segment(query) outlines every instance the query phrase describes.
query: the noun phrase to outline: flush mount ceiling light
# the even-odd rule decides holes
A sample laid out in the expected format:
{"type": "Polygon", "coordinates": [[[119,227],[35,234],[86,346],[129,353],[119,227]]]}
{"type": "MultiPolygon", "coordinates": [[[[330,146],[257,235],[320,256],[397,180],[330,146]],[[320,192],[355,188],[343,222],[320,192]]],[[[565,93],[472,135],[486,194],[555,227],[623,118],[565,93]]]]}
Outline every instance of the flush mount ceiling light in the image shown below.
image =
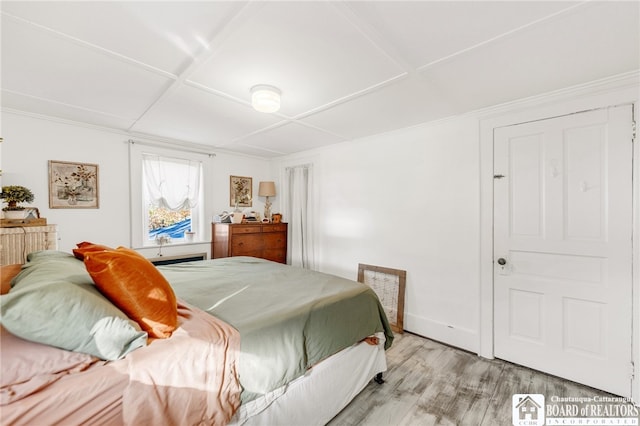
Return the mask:
{"type": "Polygon", "coordinates": [[[280,98],[281,92],[278,88],[268,85],[256,85],[251,88],[251,102],[254,109],[260,112],[271,113],[278,111],[280,108],[280,98]]]}

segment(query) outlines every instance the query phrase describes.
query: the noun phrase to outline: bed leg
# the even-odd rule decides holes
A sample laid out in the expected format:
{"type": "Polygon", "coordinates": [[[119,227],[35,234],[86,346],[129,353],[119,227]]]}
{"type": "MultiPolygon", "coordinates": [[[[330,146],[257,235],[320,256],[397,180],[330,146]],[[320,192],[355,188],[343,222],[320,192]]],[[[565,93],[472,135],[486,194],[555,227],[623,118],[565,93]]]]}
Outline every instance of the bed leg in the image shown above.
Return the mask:
{"type": "Polygon", "coordinates": [[[379,374],[378,372],[374,378],[374,381],[380,385],[386,382],[385,381],[383,378],[383,374],[381,371],[379,374]]]}

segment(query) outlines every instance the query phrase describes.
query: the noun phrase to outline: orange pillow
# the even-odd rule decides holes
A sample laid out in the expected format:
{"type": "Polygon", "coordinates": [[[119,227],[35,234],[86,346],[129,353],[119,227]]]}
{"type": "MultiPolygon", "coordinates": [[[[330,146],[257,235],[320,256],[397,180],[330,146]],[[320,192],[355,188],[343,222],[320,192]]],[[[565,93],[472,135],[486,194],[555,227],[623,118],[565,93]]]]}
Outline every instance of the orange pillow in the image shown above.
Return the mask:
{"type": "Polygon", "coordinates": [[[1,286],[0,287],[0,294],[4,295],[4,294],[8,293],[11,288],[11,280],[21,271],[22,265],[20,264],[12,264],[8,265],[1,266],[0,271],[1,286]]]}
{"type": "Polygon", "coordinates": [[[86,254],[87,253],[99,251],[105,251],[105,250],[109,251],[114,250],[113,248],[106,246],[89,242],[82,242],[77,244],[77,248],[72,250],[75,257],[83,261],[86,254]]]}
{"type": "Polygon", "coordinates": [[[134,250],[119,246],[116,250],[84,252],[84,263],[96,286],[113,304],[119,308],[130,318],[139,323],[141,328],[149,333],[149,337],[168,338],[177,326],[177,303],[175,293],[165,278],[152,263],[134,250]]]}

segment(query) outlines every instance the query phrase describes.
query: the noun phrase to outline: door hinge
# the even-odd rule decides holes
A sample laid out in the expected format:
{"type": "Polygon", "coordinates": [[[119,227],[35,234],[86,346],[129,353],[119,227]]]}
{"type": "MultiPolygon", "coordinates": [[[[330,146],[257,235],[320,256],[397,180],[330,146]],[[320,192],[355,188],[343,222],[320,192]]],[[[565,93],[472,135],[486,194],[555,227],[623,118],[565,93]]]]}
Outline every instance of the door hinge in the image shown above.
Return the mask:
{"type": "Polygon", "coordinates": [[[636,121],[632,121],[632,142],[635,142],[637,134],[637,126],[636,121]]]}
{"type": "Polygon", "coordinates": [[[630,366],[630,376],[631,380],[634,380],[635,378],[635,365],[633,361],[631,361],[630,366]]]}

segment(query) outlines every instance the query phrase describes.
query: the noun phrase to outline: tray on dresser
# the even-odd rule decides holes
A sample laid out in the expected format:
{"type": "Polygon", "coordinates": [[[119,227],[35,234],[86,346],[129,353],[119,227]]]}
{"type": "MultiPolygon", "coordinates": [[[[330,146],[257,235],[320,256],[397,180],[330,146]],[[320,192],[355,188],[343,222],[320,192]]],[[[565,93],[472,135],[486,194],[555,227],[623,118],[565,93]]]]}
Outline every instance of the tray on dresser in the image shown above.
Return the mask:
{"type": "Polygon", "coordinates": [[[48,224],[46,218],[32,218],[30,219],[0,219],[0,227],[18,227],[39,226],[44,226],[48,224]]]}

